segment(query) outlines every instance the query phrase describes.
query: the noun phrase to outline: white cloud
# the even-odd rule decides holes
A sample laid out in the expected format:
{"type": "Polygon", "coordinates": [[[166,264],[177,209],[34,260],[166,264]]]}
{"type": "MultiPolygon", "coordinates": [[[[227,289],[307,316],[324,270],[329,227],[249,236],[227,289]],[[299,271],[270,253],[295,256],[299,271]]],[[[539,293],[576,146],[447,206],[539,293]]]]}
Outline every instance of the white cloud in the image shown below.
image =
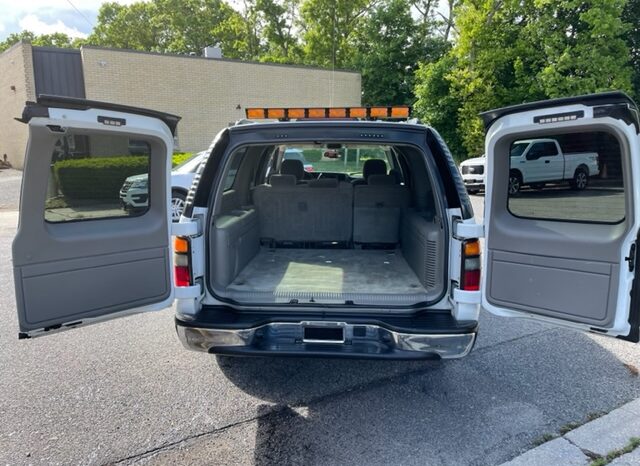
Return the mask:
{"type": "MultiPolygon", "coordinates": [[[[43,9],[62,10],[71,10],[73,9],[67,0],[29,0],[25,1],[7,0],[0,0],[0,10],[4,15],[11,16],[20,16],[26,13],[35,13],[43,9]]],[[[90,10],[97,11],[101,5],[106,0],[74,0],[73,4],[81,10],[90,10]]],[[[140,0],[116,0],[116,3],[125,4],[130,4],[140,0]]]]}
{"type": "Polygon", "coordinates": [[[41,20],[35,14],[28,14],[21,19],[18,24],[22,29],[31,31],[37,35],[56,33],[54,32],[64,33],[71,37],[77,37],[84,38],[88,35],[75,28],[69,27],[60,20],[53,23],[47,23],[41,20]]]}
{"type": "MultiPolygon", "coordinates": [[[[18,33],[27,28],[37,34],[55,32],[63,32],[74,37],[83,37],[90,33],[95,22],[100,7],[106,0],[55,0],[0,0],[0,42],[12,33],[18,33]]],[[[120,4],[127,5],[139,1],[150,1],[148,0],[110,0],[120,4]]]]}

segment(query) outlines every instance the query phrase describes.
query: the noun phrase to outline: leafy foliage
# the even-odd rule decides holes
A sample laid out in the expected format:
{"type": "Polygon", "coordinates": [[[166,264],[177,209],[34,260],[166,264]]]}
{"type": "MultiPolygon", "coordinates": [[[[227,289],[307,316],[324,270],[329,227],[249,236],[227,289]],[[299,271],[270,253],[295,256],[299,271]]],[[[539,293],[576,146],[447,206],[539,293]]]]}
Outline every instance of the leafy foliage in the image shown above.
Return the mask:
{"type": "Polygon", "coordinates": [[[82,199],[96,199],[111,200],[118,199],[119,191],[127,177],[140,174],[148,173],[148,157],[142,156],[125,156],[121,157],[102,157],[66,160],[55,163],[54,172],[60,190],[65,198],[77,200],[82,199]]]}
{"type": "Polygon", "coordinates": [[[529,101],[615,89],[631,90],[632,71],[628,64],[628,50],[624,38],[629,26],[621,19],[625,0],[593,0],[587,3],[580,0],[467,0],[458,7],[456,14],[456,26],[459,33],[457,42],[447,56],[436,64],[423,66],[419,72],[416,92],[418,99],[417,111],[432,124],[452,122],[454,127],[438,127],[456,147],[458,140],[464,149],[454,147],[459,158],[481,154],[483,150],[484,132],[478,113],[492,108],[529,101]],[[445,116],[438,116],[434,102],[442,102],[445,116]]]}
{"type": "Polygon", "coordinates": [[[0,53],[21,41],[27,41],[36,46],[45,46],[67,48],[76,48],[83,44],[83,39],[73,39],[63,33],[58,33],[46,34],[37,36],[29,31],[21,31],[23,32],[10,34],[4,41],[0,41],[0,53]]]}
{"type": "MultiPolygon", "coordinates": [[[[56,162],[54,166],[54,173],[60,190],[66,199],[80,200],[85,199],[112,201],[118,198],[120,189],[127,177],[148,173],[148,166],[149,158],[145,156],[117,156],[115,157],[90,157],[78,159],[69,159],[56,162]]],[[[172,159],[172,166],[176,166],[192,157],[193,153],[174,153],[172,159]]]]}
{"type": "Polygon", "coordinates": [[[234,0],[141,0],[125,5],[109,1],[101,6],[96,26],[87,40],[71,39],[63,33],[37,36],[28,31],[11,35],[0,43],[0,52],[23,39],[38,45],[76,47],[85,44],[159,52],[199,55],[204,47],[219,44],[225,57],[273,62],[353,69],[362,72],[363,104],[413,104],[416,115],[439,130],[458,159],[482,154],[484,131],[478,113],[492,108],[529,101],[615,89],[640,94],[640,0],[432,0],[234,0]]]}
{"type": "Polygon", "coordinates": [[[354,33],[355,54],[352,63],[355,68],[361,71],[364,91],[363,103],[368,105],[393,104],[413,104],[414,74],[420,60],[428,61],[441,55],[445,45],[444,41],[422,36],[418,30],[419,26],[412,17],[410,3],[406,0],[391,0],[378,5],[354,33]]]}

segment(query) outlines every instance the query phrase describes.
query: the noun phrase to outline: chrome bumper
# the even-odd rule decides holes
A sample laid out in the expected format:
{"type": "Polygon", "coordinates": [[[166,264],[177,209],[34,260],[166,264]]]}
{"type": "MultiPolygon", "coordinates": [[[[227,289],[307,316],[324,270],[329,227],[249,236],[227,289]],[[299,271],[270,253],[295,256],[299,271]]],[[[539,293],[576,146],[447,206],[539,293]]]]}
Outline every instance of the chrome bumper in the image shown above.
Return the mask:
{"type": "Polygon", "coordinates": [[[450,359],[464,357],[472,350],[477,333],[443,334],[420,334],[396,332],[378,325],[351,324],[342,322],[302,322],[294,323],[274,322],[252,328],[231,330],[193,327],[177,323],[176,327],[179,338],[187,349],[211,353],[243,355],[331,356],[342,357],[405,359],[426,359],[433,358],[450,359]],[[343,328],[342,337],[338,340],[329,340],[305,339],[305,330],[309,327],[320,328],[324,327],[343,328]]]}

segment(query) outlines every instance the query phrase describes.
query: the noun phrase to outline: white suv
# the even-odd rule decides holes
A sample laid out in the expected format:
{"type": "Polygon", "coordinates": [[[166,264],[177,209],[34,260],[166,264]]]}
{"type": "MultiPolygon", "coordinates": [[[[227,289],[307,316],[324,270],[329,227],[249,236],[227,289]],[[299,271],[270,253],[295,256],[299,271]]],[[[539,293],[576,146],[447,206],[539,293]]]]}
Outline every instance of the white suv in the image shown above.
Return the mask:
{"type": "Polygon", "coordinates": [[[134,313],[158,310],[176,303],[175,323],[179,339],[190,349],[228,355],[279,355],[417,359],[462,357],[471,350],[477,337],[479,308],[503,317],[526,317],[638,343],[640,326],[640,287],[636,284],[637,240],[640,230],[640,125],[635,104],[623,93],[608,93],[520,105],[483,113],[486,129],[486,188],[484,224],[477,224],[462,180],[444,141],[432,127],[400,120],[407,108],[271,109],[247,110],[247,116],[277,114],[285,120],[231,126],[217,134],[198,169],[180,223],[171,222],[171,156],[178,117],[147,110],[67,98],[43,98],[26,106],[22,120],[30,125],[18,231],[12,248],[20,338],[30,338],[134,313]],[[510,151],[515,142],[544,136],[563,137],[563,144],[577,152],[597,151],[605,169],[581,191],[559,188],[509,195],[510,151]],[[150,148],[147,209],[134,215],[123,215],[108,176],[122,172],[123,157],[105,160],[109,153],[120,154],[130,139],[146,141],[150,148]],[[48,158],[66,137],[87,143],[92,180],[86,180],[87,168],[48,158]],[[301,162],[283,157],[293,147],[308,158],[321,157],[325,150],[340,150],[344,158],[314,163],[314,173],[305,172],[301,162]],[[310,114],[340,115],[340,119],[305,119],[310,114]],[[397,121],[373,121],[383,115],[397,121]],[[480,240],[483,236],[485,251],[480,256],[480,240]]]}
{"type": "Polygon", "coordinates": [[[466,188],[469,194],[476,194],[480,191],[485,189],[485,173],[486,157],[484,156],[464,160],[460,165],[460,171],[466,188]]]}
{"type": "MultiPolygon", "coordinates": [[[[179,221],[185,206],[186,198],[188,192],[193,182],[197,168],[204,158],[205,152],[203,151],[198,153],[181,164],[175,167],[171,172],[171,210],[172,220],[175,222],[179,221]]],[[[145,210],[148,205],[148,174],[140,174],[126,178],[121,188],[119,193],[122,206],[126,211],[136,211],[145,210]]]]}

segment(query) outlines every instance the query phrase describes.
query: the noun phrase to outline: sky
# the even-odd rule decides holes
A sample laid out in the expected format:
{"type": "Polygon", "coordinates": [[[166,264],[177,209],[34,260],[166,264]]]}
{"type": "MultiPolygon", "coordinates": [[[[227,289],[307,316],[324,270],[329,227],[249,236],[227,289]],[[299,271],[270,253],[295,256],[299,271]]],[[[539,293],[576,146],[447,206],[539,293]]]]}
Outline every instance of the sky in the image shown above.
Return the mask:
{"type": "MultiPolygon", "coordinates": [[[[84,38],[90,33],[96,21],[99,7],[106,0],[0,0],[0,41],[5,39],[9,34],[19,32],[23,30],[29,30],[37,35],[58,32],[62,32],[72,37],[84,38]]],[[[130,4],[137,0],[110,0],[123,4],[130,4]]],[[[446,7],[442,1],[439,10],[445,13],[446,7]]],[[[231,0],[230,5],[239,4],[238,0],[231,0]]]]}
{"type": "MultiPolygon", "coordinates": [[[[104,0],[0,0],[0,40],[4,40],[9,34],[27,29],[38,35],[56,32],[62,32],[72,37],[87,37],[96,21],[98,9],[104,0]]],[[[119,3],[126,4],[131,3],[135,0],[115,0],[119,3]]]]}

